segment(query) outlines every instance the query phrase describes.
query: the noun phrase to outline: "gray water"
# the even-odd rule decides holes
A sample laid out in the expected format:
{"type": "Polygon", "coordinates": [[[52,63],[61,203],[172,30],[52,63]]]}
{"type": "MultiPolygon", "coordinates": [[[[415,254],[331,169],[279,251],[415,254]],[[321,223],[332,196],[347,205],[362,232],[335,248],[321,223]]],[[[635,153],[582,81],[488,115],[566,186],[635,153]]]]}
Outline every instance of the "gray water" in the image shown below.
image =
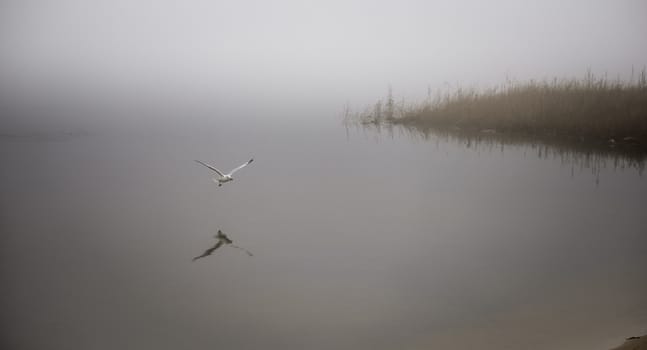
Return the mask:
{"type": "Polygon", "coordinates": [[[636,167],[620,167],[611,159],[602,159],[596,167],[572,158],[538,156],[538,148],[522,145],[470,147],[460,140],[431,136],[424,140],[403,132],[388,133],[343,127],[333,117],[326,123],[293,122],[280,124],[223,119],[196,127],[113,130],[57,141],[3,140],[0,148],[1,274],[3,289],[0,297],[3,349],[609,349],[626,337],[647,332],[647,180],[636,167]],[[192,160],[200,159],[227,170],[252,158],[256,160],[220,189],[211,180],[212,173],[192,160]],[[190,261],[215,243],[213,236],[219,229],[255,256],[224,246],[205,259],[190,261]]]}

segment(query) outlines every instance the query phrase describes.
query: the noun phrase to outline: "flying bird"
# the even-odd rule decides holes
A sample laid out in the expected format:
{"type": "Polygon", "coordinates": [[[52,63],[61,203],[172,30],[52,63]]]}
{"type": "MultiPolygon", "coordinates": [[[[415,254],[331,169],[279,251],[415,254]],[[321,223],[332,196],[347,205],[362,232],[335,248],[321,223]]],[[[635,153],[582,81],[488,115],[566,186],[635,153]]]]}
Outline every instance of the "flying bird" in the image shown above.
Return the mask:
{"type": "Polygon", "coordinates": [[[232,240],[220,230],[218,230],[218,233],[213,237],[217,239],[217,243],[215,245],[208,249],[202,254],[193,258],[192,261],[211,255],[214,251],[224,245],[228,245],[234,248],[244,251],[248,256],[254,256],[251,252],[243,248],[233,244],[232,240]]]}
{"type": "Polygon", "coordinates": [[[237,171],[248,165],[254,161],[251,159],[247,162],[237,167],[232,170],[227,174],[225,174],[213,166],[203,162],[199,160],[194,160],[198,163],[212,170],[218,174],[218,177],[214,177],[212,181],[218,183],[219,188],[223,184],[227,182],[232,181],[233,179],[232,175],[237,171]]]}

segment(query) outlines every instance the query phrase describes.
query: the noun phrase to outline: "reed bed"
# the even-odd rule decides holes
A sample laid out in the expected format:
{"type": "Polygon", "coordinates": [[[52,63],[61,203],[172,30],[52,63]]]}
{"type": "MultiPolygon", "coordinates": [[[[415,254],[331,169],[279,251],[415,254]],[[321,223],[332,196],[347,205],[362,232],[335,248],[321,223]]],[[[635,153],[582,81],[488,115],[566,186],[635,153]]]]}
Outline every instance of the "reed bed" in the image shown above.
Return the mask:
{"type": "Polygon", "coordinates": [[[582,142],[604,143],[612,147],[630,147],[647,151],[647,73],[644,69],[638,77],[627,82],[613,81],[596,77],[590,73],[583,79],[554,79],[550,81],[509,82],[502,86],[480,91],[460,88],[452,92],[437,93],[435,97],[414,104],[395,103],[390,89],[387,97],[361,112],[353,113],[347,108],[345,112],[346,120],[358,122],[362,124],[381,123],[398,124],[423,130],[433,129],[496,134],[514,134],[538,137],[577,139],[582,142]]]}

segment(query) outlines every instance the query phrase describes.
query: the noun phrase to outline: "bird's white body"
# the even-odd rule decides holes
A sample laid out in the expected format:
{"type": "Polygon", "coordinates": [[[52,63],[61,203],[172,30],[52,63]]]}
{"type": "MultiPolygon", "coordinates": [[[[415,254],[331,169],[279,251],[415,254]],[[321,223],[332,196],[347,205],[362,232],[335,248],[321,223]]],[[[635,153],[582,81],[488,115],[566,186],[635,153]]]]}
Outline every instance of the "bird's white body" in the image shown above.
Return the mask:
{"type": "Polygon", "coordinates": [[[227,175],[219,177],[214,177],[213,180],[216,183],[220,185],[222,185],[222,184],[233,180],[233,178],[231,176],[227,175]]]}
{"type": "Polygon", "coordinates": [[[218,174],[218,177],[213,177],[213,181],[219,185],[217,186],[222,186],[222,184],[233,181],[232,175],[237,171],[250,164],[254,159],[250,159],[249,161],[242,165],[232,170],[227,174],[222,172],[213,166],[198,160],[194,160],[198,163],[212,170],[218,174]]]}

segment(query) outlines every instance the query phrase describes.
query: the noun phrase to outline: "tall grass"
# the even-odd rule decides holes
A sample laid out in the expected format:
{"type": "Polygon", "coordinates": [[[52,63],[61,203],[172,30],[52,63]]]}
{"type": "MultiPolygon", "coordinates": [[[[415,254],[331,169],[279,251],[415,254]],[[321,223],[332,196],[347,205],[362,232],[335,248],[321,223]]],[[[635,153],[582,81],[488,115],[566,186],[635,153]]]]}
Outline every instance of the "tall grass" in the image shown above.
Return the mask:
{"type": "Polygon", "coordinates": [[[460,88],[452,92],[437,93],[435,97],[415,104],[394,103],[390,88],[386,105],[380,101],[360,113],[351,113],[346,109],[346,119],[364,123],[383,123],[400,124],[421,129],[447,129],[542,136],[574,138],[591,141],[625,144],[631,143],[634,147],[647,148],[647,73],[644,69],[636,79],[632,78],[629,82],[615,81],[596,77],[589,72],[584,79],[554,79],[550,81],[509,82],[502,86],[480,91],[460,88]]]}

